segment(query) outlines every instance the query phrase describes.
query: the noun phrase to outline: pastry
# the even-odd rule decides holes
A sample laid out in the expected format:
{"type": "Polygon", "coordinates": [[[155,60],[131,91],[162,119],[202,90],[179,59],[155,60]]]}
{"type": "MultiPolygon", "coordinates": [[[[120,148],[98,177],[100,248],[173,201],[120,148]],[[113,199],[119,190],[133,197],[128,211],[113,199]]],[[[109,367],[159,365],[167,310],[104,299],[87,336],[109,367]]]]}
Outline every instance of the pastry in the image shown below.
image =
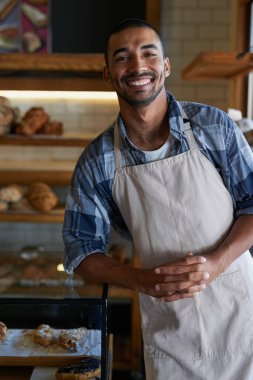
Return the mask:
{"type": "Polygon", "coordinates": [[[0,322],[0,341],[4,340],[7,334],[7,326],[4,324],[6,323],[0,322]]]}
{"type": "Polygon", "coordinates": [[[84,336],[87,330],[85,327],[80,327],[80,328],[64,330],[61,331],[59,338],[59,342],[63,347],[67,348],[71,348],[76,349],[78,341],[84,336]]]}
{"type": "MultiPolygon", "coordinates": [[[[20,122],[15,125],[14,133],[24,135],[42,134],[57,135],[61,134],[63,130],[63,126],[62,122],[54,120],[50,120],[49,116],[42,107],[31,107],[25,114],[22,118],[20,122]]],[[[29,49],[35,49],[36,47],[36,43],[33,39],[33,46],[29,49]]],[[[15,119],[19,118],[15,114],[15,119]]],[[[39,48],[38,43],[37,48],[39,48]]],[[[31,33],[29,36],[31,37],[31,33]]]]}
{"type": "Polygon", "coordinates": [[[58,135],[62,134],[63,130],[63,126],[61,122],[57,121],[48,121],[40,128],[39,133],[44,134],[54,135],[58,135]]]}
{"type": "Polygon", "coordinates": [[[36,182],[31,185],[28,192],[27,197],[32,206],[36,209],[43,212],[48,212],[56,206],[58,202],[58,198],[56,195],[47,184],[36,182]]]}
{"type": "Polygon", "coordinates": [[[7,202],[0,200],[0,211],[6,211],[9,207],[8,202],[7,202]]]}
{"type": "Polygon", "coordinates": [[[30,135],[37,133],[38,133],[39,129],[49,120],[49,116],[44,110],[42,107],[31,107],[25,114],[20,123],[16,127],[16,131],[15,131],[17,134],[30,135]]]}
{"type": "Polygon", "coordinates": [[[9,107],[8,106],[0,105],[0,135],[3,135],[9,133],[12,125],[14,121],[14,114],[13,110],[9,107]]]}
{"type": "Polygon", "coordinates": [[[10,107],[11,106],[10,101],[9,99],[3,96],[0,96],[0,106],[10,107]]]}
{"type": "Polygon", "coordinates": [[[45,324],[42,324],[38,326],[36,330],[34,330],[34,335],[33,333],[34,341],[37,343],[45,347],[46,347],[54,343],[54,333],[53,335],[54,330],[49,325],[45,324]]]}
{"type": "Polygon", "coordinates": [[[55,376],[57,380],[83,380],[90,379],[98,377],[100,377],[101,373],[101,364],[99,359],[92,357],[87,357],[82,360],[82,361],[75,363],[71,365],[64,366],[59,368],[56,373],[55,376]]]}
{"type": "Polygon", "coordinates": [[[16,202],[20,200],[23,196],[23,189],[19,186],[14,184],[1,188],[0,191],[0,201],[7,202],[16,202]]]}
{"type": "Polygon", "coordinates": [[[19,200],[20,201],[14,202],[10,202],[9,207],[10,210],[21,211],[27,211],[32,210],[32,207],[28,199],[24,197],[19,200]]]}

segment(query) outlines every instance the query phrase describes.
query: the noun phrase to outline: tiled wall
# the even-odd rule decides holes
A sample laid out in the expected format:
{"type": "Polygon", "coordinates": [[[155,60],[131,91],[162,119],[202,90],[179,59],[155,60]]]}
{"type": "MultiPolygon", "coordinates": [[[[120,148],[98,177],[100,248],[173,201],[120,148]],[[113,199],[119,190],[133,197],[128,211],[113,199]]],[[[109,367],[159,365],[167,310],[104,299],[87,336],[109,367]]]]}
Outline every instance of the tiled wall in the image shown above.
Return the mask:
{"type": "MultiPolygon", "coordinates": [[[[170,57],[172,69],[171,74],[166,83],[166,87],[180,100],[189,100],[211,104],[226,110],[228,106],[229,83],[225,81],[198,82],[192,81],[182,81],[181,72],[200,51],[221,50],[231,50],[231,0],[161,0],[161,33],[165,43],[166,54],[170,57]]],[[[42,105],[53,119],[63,120],[65,130],[78,131],[85,133],[95,132],[99,133],[114,120],[118,110],[117,102],[101,102],[77,100],[56,100],[52,101],[33,98],[22,102],[14,99],[12,101],[23,113],[31,106],[42,105]]],[[[18,250],[25,245],[44,244],[47,249],[61,250],[63,247],[61,237],[61,225],[31,224],[8,224],[0,224],[0,234],[1,248],[18,250]]],[[[25,147],[0,147],[0,160],[7,159],[42,159],[46,157],[54,159],[66,159],[66,153],[69,159],[77,159],[82,149],[76,148],[68,148],[68,152],[65,148],[25,147]]]]}
{"type": "MultiPolygon", "coordinates": [[[[116,100],[82,100],[79,95],[77,99],[43,99],[35,97],[28,99],[21,99],[12,95],[10,99],[13,107],[18,107],[22,116],[32,106],[42,106],[49,115],[52,120],[59,120],[63,122],[64,130],[69,133],[74,132],[78,132],[84,135],[95,135],[100,133],[114,121],[118,112],[118,104],[116,100]]],[[[62,224],[18,223],[0,223],[0,238],[1,250],[14,251],[19,251],[25,246],[42,245],[47,250],[62,251],[63,247],[61,232],[62,224]]],[[[0,148],[0,160],[12,161],[27,160],[40,161],[47,160],[62,161],[69,160],[76,161],[83,150],[83,147],[67,147],[15,146],[7,146],[2,145],[0,148]]],[[[4,92],[0,92],[0,95],[9,96],[4,92]]],[[[56,194],[59,195],[59,190],[56,194]]]]}
{"type": "Polygon", "coordinates": [[[226,80],[199,81],[181,80],[181,71],[202,51],[228,51],[232,49],[231,44],[231,26],[232,0],[162,0],[161,25],[161,34],[165,43],[165,49],[167,54],[170,59],[172,68],[170,77],[167,80],[166,88],[170,91],[180,100],[191,100],[216,106],[226,111],[228,107],[229,84],[226,80]]]}

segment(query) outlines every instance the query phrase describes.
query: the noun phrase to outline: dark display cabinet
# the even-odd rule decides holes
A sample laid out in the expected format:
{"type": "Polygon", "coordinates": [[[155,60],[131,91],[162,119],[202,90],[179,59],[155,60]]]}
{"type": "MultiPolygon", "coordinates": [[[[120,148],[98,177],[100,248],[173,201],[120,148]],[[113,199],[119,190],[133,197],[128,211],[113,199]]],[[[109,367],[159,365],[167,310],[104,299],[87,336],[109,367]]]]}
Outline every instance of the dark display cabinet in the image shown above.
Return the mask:
{"type": "Polygon", "coordinates": [[[4,297],[0,298],[0,319],[7,327],[7,333],[5,338],[0,341],[0,379],[11,378],[15,378],[15,373],[18,371],[20,379],[34,379],[34,371],[40,370],[42,378],[45,370],[51,371],[53,377],[58,367],[72,364],[81,360],[85,357],[90,356],[101,359],[101,380],[110,380],[112,368],[112,337],[108,332],[108,303],[107,298],[108,288],[105,284],[101,290],[101,297],[82,298],[24,298],[4,297]],[[51,343],[45,346],[37,342],[34,338],[35,333],[40,325],[49,325],[53,333],[51,343]],[[76,345],[69,347],[61,345],[61,332],[76,332],[77,330],[83,332],[83,336],[76,341],[76,345]]]}

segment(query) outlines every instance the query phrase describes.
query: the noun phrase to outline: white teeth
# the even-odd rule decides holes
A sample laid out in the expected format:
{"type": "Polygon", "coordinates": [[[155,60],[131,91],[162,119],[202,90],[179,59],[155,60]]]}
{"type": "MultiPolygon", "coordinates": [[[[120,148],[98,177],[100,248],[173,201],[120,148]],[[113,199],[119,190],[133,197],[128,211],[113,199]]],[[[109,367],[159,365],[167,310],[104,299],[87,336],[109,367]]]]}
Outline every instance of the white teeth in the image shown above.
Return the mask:
{"type": "Polygon", "coordinates": [[[144,80],[134,81],[129,81],[129,85],[138,86],[146,85],[146,84],[150,83],[151,80],[149,79],[142,79],[144,80]]]}

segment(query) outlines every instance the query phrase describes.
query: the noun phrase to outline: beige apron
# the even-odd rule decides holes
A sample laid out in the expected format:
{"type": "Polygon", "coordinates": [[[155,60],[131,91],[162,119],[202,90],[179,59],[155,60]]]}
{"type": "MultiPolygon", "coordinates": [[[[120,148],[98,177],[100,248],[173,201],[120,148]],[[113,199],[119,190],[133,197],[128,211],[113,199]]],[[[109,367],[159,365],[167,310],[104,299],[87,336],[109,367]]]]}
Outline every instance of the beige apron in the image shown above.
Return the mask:
{"type": "MultiPolygon", "coordinates": [[[[185,255],[190,251],[197,253],[207,253],[216,247],[227,234],[233,222],[233,208],[231,196],[225,187],[220,176],[214,167],[199,150],[195,140],[189,123],[184,127],[190,150],[174,157],[135,166],[121,167],[119,127],[115,126],[115,159],[116,171],[113,187],[113,197],[121,212],[132,236],[135,247],[140,256],[142,267],[151,268],[167,262],[173,261],[185,255]]],[[[146,376],[146,380],[253,380],[253,261],[248,251],[239,258],[220,276],[193,298],[168,303],[144,294],[140,295],[146,376]]],[[[179,103],[182,115],[186,116],[179,103]]]]}

